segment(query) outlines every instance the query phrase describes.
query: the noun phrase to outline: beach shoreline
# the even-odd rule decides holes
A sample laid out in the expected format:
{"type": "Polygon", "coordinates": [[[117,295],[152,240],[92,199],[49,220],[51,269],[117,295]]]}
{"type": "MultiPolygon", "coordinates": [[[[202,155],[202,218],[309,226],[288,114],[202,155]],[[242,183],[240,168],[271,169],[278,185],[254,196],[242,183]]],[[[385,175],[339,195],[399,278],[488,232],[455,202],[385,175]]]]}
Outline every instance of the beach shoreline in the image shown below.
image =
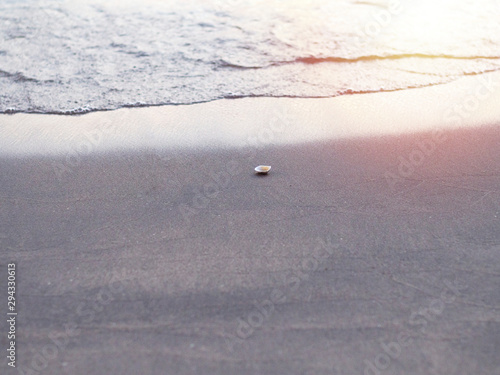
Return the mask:
{"type": "Polygon", "coordinates": [[[246,99],[189,106],[128,109],[77,116],[24,115],[0,115],[0,181],[2,265],[17,263],[19,312],[18,370],[24,373],[77,374],[181,374],[397,374],[462,373],[492,374],[499,369],[500,327],[498,283],[500,272],[500,122],[497,87],[489,95],[486,87],[472,77],[450,86],[332,99],[246,99]],[[261,163],[273,166],[268,176],[257,176],[252,169],[261,163]]]}
{"type": "Polygon", "coordinates": [[[500,120],[500,71],[482,75],[465,77],[448,84],[409,90],[318,99],[284,98],[257,98],[227,99],[191,105],[127,108],[106,112],[96,112],[80,115],[0,114],[0,155],[6,156],[53,155],[67,155],[75,157],[110,151],[140,151],[149,150],[168,151],[254,148],[326,141],[330,140],[368,137],[483,126],[497,124],[500,120]]]}

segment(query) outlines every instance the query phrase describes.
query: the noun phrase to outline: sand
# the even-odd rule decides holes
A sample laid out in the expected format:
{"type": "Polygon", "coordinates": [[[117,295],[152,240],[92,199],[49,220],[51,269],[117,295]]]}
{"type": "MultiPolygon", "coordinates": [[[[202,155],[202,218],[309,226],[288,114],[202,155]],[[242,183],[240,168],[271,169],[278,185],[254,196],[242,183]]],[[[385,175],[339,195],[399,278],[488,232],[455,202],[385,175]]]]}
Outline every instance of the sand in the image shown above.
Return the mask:
{"type": "MultiPolygon", "coordinates": [[[[500,374],[500,176],[500,116],[495,121],[498,90],[478,101],[478,107],[455,121],[443,121],[443,116],[454,116],[447,103],[461,104],[454,89],[442,86],[432,89],[328,99],[245,99],[188,106],[129,109],[74,117],[19,114],[1,117],[0,209],[1,273],[6,281],[6,264],[15,260],[18,270],[18,368],[12,371],[2,362],[2,373],[31,374],[500,374]],[[193,132],[174,123],[181,118],[211,123],[210,131],[193,132]],[[252,170],[258,164],[272,164],[271,174],[257,177],[252,170]],[[337,116],[341,131],[328,131],[328,110],[337,116]],[[299,113],[317,128],[303,134],[299,113]],[[242,130],[227,135],[228,123],[242,121],[242,130]],[[359,127],[348,130],[349,112],[359,117],[359,127]],[[415,97],[429,102],[426,108],[407,105],[415,97]],[[280,120],[279,113],[288,107],[288,120],[280,120]],[[392,126],[378,130],[390,118],[392,126]],[[393,127],[400,120],[403,131],[393,127]],[[132,136],[123,129],[136,129],[132,136]]],[[[464,101],[475,92],[465,90],[460,94],[464,101]]]]}

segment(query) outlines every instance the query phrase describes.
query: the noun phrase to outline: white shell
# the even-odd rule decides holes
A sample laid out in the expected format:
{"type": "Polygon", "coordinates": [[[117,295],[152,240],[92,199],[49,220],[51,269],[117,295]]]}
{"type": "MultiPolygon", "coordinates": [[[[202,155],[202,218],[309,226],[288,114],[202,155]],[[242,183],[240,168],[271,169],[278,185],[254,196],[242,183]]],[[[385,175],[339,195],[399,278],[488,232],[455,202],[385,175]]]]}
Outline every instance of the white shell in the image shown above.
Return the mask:
{"type": "Polygon", "coordinates": [[[260,174],[266,174],[271,170],[271,166],[260,165],[255,168],[255,171],[260,174]]]}

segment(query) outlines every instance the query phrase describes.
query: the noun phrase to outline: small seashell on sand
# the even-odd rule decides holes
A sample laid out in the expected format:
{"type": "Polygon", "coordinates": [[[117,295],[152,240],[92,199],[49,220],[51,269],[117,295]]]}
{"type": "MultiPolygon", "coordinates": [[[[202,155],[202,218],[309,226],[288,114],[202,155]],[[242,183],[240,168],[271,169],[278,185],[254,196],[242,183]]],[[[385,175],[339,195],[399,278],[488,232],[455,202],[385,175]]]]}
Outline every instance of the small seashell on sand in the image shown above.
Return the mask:
{"type": "Polygon", "coordinates": [[[255,172],[259,174],[266,174],[271,170],[271,166],[260,165],[255,168],[255,172]]]}

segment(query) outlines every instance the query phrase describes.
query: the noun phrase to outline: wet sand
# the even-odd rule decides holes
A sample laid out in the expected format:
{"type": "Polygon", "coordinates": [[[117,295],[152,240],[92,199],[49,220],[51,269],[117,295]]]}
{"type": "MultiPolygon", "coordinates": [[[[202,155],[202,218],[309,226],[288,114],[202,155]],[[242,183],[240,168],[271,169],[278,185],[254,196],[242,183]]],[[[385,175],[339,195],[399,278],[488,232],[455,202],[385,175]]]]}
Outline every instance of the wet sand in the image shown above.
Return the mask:
{"type": "MultiPolygon", "coordinates": [[[[128,147],[78,154],[3,154],[0,163],[1,210],[0,227],[2,277],[6,278],[6,264],[16,260],[18,271],[18,371],[7,368],[7,373],[64,374],[483,374],[500,374],[500,152],[500,127],[493,123],[478,127],[420,131],[416,133],[350,137],[280,144],[278,134],[273,142],[234,147],[128,147]],[[252,170],[257,164],[270,164],[273,168],[268,176],[256,176],[252,170]]],[[[0,342],[6,347],[6,336],[2,335],[0,342]]]]}

